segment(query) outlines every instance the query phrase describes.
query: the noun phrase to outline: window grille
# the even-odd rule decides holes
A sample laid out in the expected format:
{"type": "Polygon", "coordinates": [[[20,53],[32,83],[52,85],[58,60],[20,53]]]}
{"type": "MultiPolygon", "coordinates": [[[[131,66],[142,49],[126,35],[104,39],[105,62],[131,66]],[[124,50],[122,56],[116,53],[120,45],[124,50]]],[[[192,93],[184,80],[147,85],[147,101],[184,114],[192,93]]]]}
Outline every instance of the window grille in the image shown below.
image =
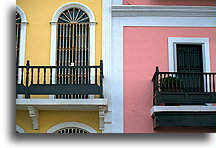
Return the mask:
{"type": "MultiPolygon", "coordinates": [[[[70,8],[72,9],[65,10],[60,16],[58,20],[57,29],[57,60],[56,62],[57,66],[88,66],[89,64],[89,57],[90,53],[89,49],[90,45],[89,40],[89,18],[87,14],[82,10],[77,8],[70,8]]],[[[89,84],[90,82],[90,70],[88,69],[83,69],[79,68],[81,69],[73,69],[69,70],[59,69],[57,71],[57,84],[89,84]]],[[[56,98],[62,98],[66,99],[77,98],[86,98],[89,96],[85,95],[56,95],[56,98]]]]}
{"type": "Polygon", "coordinates": [[[56,131],[53,133],[91,133],[86,130],[79,128],[73,127],[69,127],[71,128],[64,128],[56,131]]]}

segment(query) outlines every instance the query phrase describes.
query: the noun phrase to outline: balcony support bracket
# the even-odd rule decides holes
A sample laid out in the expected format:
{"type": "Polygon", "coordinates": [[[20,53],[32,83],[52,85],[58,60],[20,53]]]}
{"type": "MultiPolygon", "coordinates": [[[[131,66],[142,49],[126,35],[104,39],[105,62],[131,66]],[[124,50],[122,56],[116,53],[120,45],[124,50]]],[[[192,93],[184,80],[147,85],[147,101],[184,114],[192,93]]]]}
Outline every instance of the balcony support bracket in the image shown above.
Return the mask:
{"type": "Polygon", "coordinates": [[[104,125],[105,123],[105,112],[107,111],[107,107],[105,106],[99,106],[98,111],[99,109],[99,129],[103,131],[104,131],[105,127],[104,125]]]}
{"type": "Polygon", "coordinates": [[[34,106],[28,106],[29,116],[31,117],[33,129],[36,130],[40,129],[39,128],[39,116],[38,109],[34,106]]]}

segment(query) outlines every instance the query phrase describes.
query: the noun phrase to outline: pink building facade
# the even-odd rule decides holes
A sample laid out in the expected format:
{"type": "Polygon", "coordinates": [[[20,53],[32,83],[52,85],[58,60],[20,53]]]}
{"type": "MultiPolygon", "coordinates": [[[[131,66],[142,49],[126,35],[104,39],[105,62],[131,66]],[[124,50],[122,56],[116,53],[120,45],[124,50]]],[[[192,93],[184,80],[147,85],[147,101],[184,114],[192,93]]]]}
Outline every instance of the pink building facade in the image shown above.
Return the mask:
{"type": "Polygon", "coordinates": [[[104,91],[106,93],[110,92],[111,104],[112,132],[119,133],[160,133],[175,132],[179,133],[184,132],[215,132],[215,119],[211,118],[216,116],[215,98],[216,76],[216,62],[215,31],[216,27],[215,20],[215,0],[190,0],[186,1],[172,0],[166,0],[162,1],[154,0],[113,0],[111,12],[111,37],[110,56],[108,60],[104,62],[110,61],[110,82],[105,80],[105,84],[109,83],[110,89],[104,91]],[[163,85],[175,87],[174,83],[183,88],[180,90],[161,89],[163,85]],[[164,83],[167,77],[172,78],[165,84],[164,83]],[[160,68],[156,72],[156,66],[160,68]]]}

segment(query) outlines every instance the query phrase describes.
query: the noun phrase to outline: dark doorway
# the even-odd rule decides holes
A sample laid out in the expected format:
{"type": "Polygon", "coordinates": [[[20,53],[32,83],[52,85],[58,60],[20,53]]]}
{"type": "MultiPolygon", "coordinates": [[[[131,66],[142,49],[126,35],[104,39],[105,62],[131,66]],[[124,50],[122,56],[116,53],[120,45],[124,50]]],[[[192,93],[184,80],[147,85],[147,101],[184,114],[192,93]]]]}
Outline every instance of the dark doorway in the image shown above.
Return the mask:
{"type": "Polygon", "coordinates": [[[186,75],[179,75],[179,76],[184,82],[184,91],[191,92],[203,91],[203,74],[202,76],[203,70],[203,66],[202,49],[202,45],[183,44],[177,44],[177,72],[184,73],[189,73],[186,75]]]}

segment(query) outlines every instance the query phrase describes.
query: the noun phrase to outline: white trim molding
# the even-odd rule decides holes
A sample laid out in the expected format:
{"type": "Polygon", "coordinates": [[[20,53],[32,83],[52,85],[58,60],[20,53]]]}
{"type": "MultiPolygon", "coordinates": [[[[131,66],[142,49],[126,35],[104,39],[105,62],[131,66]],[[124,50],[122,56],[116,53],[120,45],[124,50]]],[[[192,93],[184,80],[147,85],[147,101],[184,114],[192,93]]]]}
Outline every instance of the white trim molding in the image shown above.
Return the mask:
{"type": "Polygon", "coordinates": [[[201,105],[193,106],[186,105],[188,106],[153,106],[150,111],[150,115],[153,116],[155,112],[216,112],[216,106],[205,106],[201,105]]]}
{"type": "Polygon", "coordinates": [[[77,2],[70,2],[68,3],[67,3],[59,7],[55,12],[52,18],[51,24],[52,23],[57,23],[60,15],[66,10],[72,8],[77,8],[81,9],[85,12],[87,12],[85,13],[89,16],[90,22],[91,23],[97,23],[95,22],[95,18],[94,14],[91,9],[87,6],[81,3],[77,2]]]}
{"type": "Polygon", "coordinates": [[[88,125],[85,124],[80,122],[65,122],[58,124],[52,127],[47,130],[47,133],[53,133],[58,130],[63,128],[72,127],[80,128],[86,130],[91,133],[97,133],[97,131],[93,128],[88,125]]]}
{"type": "Polygon", "coordinates": [[[22,8],[17,5],[16,6],[16,11],[20,14],[21,18],[21,23],[26,23],[27,24],[28,23],[27,18],[25,13],[22,9],[22,8]]]}
{"type": "MultiPolygon", "coordinates": [[[[90,31],[89,29],[90,37],[90,65],[95,65],[95,44],[96,46],[95,39],[95,33],[96,23],[94,14],[92,10],[87,6],[81,3],[77,2],[69,2],[59,7],[55,12],[53,16],[51,22],[50,20],[51,26],[51,41],[50,58],[50,64],[51,66],[55,66],[56,64],[56,44],[56,31],[58,19],[61,14],[66,10],[72,8],[77,8],[81,9],[86,12],[86,13],[89,17],[90,21],[90,31]]],[[[91,78],[91,82],[94,82],[94,71],[91,72],[92,77],[91,78]]],[[[53,85],[55,82],[55,77],[53,74],[53,85]]],[[[50,96],[50,98],[53,98],[53,96],[50,96]]]]}
{"type": "Polygon", "coordinates": [[[17,125],[16,126],[16,131],[20,133],[25,133],[25,131],[21,126],[17,125]]]}
{"type": "MultiPolygon", "coordinates": [[[[104,115],[104,120],[102,121],[105,121],[104,126],[104,130],[101,132],[106,133],[111,133],[112,127],[112,120],[111,115],[112,117],[111,106],[111,85],[110,87],[111,80],[110,82],[111,76],[111,59],[110,61],[111,53],[111,34],[112,20],[111,9],[112,4],[111,0],[103,0],[102,3],[102,8],[103,12],[102,17],[102,57],[103,61],[104,69],[103,90],[104,97],[108,99],[108,110],[104,115]]],[[[116,1],[118,0],[114,0],[116,1]]]]}
{"type": "Polygon", "coordinates": [[[112,6],[112,15],[115,17],[126,17],[130,16],[131,17],[150,16],[156,16],[175,17],[215,17],[216,15],[216,7],[214,6],[171,6],[153,5],[116,5],[112,6]]]}
{"type": "Polygon", "coordinates": [[[168,51],[169,71],[172,72],[177,72],[177,50],[176,45],[179,44],[195,44],[202,45],[202,49],[203,67],[203,72],[211,72],[210,63],[210,55],[209,42],[209,38],[200,38],[182,37],[168,37],[168,51]]]}
{"type": "Polygon", "coordinates": [[[25,12],[18,6],[16,4],[16,11],[20,14],[21,18],[21,25],[20,40],[20,50],[19,61],[20,59],[19,64],[20,66],[24,66],[25,64],[25,56],[26,40],[26,30],[28,22],[26,16],[25,12]]]}

